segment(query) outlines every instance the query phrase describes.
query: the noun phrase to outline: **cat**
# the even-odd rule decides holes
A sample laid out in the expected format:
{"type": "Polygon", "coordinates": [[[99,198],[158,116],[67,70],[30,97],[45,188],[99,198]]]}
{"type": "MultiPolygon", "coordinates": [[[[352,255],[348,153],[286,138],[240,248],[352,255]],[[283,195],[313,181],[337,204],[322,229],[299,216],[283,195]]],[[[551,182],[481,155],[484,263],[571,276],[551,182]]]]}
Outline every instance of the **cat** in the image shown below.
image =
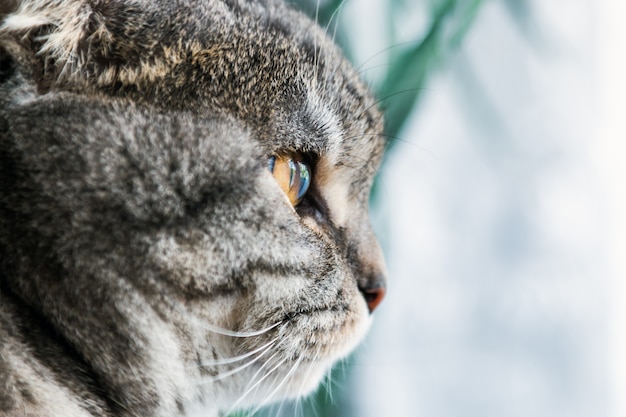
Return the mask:
{"type": "Polygon", "coordinates": [[[306,395],[313,391],[334,362],[350,353],[364,336],[385,293],[386,273],[381,251],[369,224],[367,203],[370,188],[383,154],[382,117],[373,96],[323,30],[291,6],[272,0],[5,0],[0,7],[0,408],[1,416],[183,416],[199,410],[207,417],[306,395]]]}

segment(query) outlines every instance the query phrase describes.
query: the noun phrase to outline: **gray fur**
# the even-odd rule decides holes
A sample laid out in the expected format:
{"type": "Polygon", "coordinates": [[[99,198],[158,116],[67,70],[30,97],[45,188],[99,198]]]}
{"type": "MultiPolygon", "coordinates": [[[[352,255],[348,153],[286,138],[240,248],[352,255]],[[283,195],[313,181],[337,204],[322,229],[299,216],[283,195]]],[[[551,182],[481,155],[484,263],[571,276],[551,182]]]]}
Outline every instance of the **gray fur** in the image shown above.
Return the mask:
{"type": "Polygon", "coordinates": [[[224,410],[304,395],[313,389],[334,361],[350,352],[366,332],[370,319],[362,290],[384,284],[384,265],[368,222],[367,201],[371,182],[382,155],[381,119],[372,96],[321,30],[299,13],[274,0],[158,0],[24,0],[4,3],[0,10],[0,168],[0,416],[176,416],[204,407],[208,417],[224,410]],[[300,153],[314,159],[313,203],[293,209],[266,167],[269,155],[300,153]],[[230,364],[225,359],[256,352],[230,364]],[[246,369],[229,374],[248,361],[246,369]]]}

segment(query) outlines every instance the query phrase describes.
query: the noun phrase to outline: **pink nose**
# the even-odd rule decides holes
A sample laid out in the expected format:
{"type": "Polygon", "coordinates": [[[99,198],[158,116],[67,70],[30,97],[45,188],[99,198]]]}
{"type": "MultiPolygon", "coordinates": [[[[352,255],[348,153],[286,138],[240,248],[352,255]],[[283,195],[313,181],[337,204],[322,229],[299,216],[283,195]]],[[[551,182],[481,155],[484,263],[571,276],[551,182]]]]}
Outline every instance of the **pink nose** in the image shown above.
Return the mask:
{"type": "Polygon", "coordinates": [[[369,288],[360,288],[360,292],[361,291],[367,303],[370,314],[373,312],[382,301],[385,295],[386,291],[385,287],[382,285],[378,285],[380,286],[369,288]]]}

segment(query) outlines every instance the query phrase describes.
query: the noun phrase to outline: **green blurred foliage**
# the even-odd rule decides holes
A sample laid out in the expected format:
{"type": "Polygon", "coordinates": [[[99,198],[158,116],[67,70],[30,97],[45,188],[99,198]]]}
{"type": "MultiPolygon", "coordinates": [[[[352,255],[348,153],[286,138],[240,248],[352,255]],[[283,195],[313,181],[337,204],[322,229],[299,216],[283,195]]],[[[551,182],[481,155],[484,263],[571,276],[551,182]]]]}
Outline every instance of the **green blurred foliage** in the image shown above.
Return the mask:
{"type": "MultiPolygon", "coordinates": [[[[385,115],[385,133],[391,138],[395,138],[409,117],[423,89],[428,77],[442,62],[445,57],[459,46],[465,34],[471,25],[483,0],[458,1],[454,0],[436,1],[431,8],[432,19],[424,37],[413,45],[395,51],[391,56],[384,80],[379,86],[374,86],[377,97],[382,101],[385,115]]],[[[391,7],[402,0],[390,1],[391,7]]],[[[390,144],[396,143],[391,139],[390,144]]]]}
{"type": "MultiPolygon", "coordinates": [[[[383,17],[387,19],[388,37],[385,42],[388,46],[388,61],[385,66],[383,81],[372,86],[375,93],[385,114],[385,132],[391,139],[397,136],[417,102],[430,74],[440,66],[450,54],[458,48],[475,19],[484,0],[423,0],[419,2],[412,0],[389,0],[384,2],[388,12],[383,17]],[[424,8],[430,17],[427,29],[422,37],[408,42],[399,38],[394,23],[410,8],[424,8]]],[[[348,58],[352,58],[351,47],[358,41],[347,26],[341,24],[340,12],[345,0],[291,0],[292,3],[318,22],[320,26],[328,28],[327,32],[333,36],[348,58]]],[[[510,3],[520,3],[516,0],[509,0],[510,3]]],[[[395,141],[391,140],[390,145],[395,141]]]]}
{"type": "MultiPolygon", "coordinates": [[[[390,45],[386,51],[387,60],[381,80],[371,86],[385,115],[385,135],[388,139],[388,149],[396,143],[400,132],[418,102],[430,75],[440,67],[451,54],[458,49],[475,19],[484,0],[386,0],[385,5],[387,12],[383,17],[388,20],[387,25],[389,29],[386,44],[390,45]],[[409,7],[423,8],[427,13],[429,20],[421,38],[408,41],[400,39],[394,24],[409,7]]],[[[278,410],[277,406],[254,413],[260,417],[271,416],[284,417],[296,415],[304,417],[344,417],[350,413],[345,410],[345,387],[352,360],[350,358],[331,371],[330,377],[314,395],[301,401],[295,406],[284,405],[278,410]]],[[[341,25],[341,9],[346,0],[287,0],[319,23],[343,50],[349,60],[353,57],[351,46],[358,41],[347,25],[341,25]]],[[[250,417],[250,411],[241,411],[227,417],[250,417]]],[[[518,0],[506,0],[510,7],[516,7],[518,0]]]]}

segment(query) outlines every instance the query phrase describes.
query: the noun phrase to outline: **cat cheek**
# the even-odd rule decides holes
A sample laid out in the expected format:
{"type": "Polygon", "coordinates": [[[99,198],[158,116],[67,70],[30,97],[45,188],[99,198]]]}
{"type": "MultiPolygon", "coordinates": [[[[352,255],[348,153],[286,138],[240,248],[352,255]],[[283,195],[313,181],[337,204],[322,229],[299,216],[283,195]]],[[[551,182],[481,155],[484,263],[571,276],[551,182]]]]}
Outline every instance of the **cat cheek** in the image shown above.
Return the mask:
{"type": "Polygon", "coordinates": [[[329,218],[335,226],[341,227],[345,226],[354,212],[360,210],[360,208],[352,204],[349,195],[350,188],[351,172],[342,170],[335,167],[331,166],[328,160],[322,158],[318,163],[316,170],[316,175],[315,180],[322,199],[326,202],[329,218]]]}

